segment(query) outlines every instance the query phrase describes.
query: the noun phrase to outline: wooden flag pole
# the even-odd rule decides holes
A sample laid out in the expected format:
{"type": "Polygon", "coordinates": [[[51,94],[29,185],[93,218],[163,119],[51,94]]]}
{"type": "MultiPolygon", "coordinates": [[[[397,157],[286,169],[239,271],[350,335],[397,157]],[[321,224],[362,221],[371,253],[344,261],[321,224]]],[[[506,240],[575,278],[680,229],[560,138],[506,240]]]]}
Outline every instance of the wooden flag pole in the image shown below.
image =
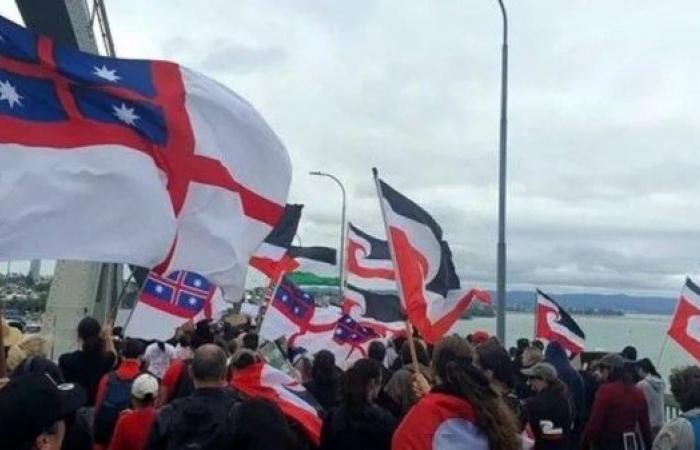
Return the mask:
{"type": "Polygon", "coordinates": [[[113,326],[116,320],[120,308],[126,295],[126,289],[134,277],[134,272],[131,272],[130,276],[123,283],[119,294],[113,308],[109,322],[113,326]]]}
{"type": "MultiPolygon", "coordinates": [[[[394,271],[395,279],[398,289],[399,297],[404,308],[406,307],[406,303],[403,290],[401,284],[401,280],[400,275],[396,261],[393,242],[388,223],[385,207],[378,176],[378,170],[374,167],[372,170],[383,220],[390,254],[394,271]]],[[[413,338],[413,329],[409,319],[406,316],[406,328],[407,340],[411,356],[413,369],[416,374],[420,373],[415,344],[413,338]]]]}

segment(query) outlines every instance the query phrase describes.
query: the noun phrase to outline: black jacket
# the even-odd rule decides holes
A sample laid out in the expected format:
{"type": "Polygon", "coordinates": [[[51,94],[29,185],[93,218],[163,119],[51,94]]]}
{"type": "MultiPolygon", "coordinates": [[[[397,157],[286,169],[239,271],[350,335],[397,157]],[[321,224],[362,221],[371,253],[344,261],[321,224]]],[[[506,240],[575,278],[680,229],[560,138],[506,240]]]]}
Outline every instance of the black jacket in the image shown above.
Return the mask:
{"type": "Polygon", "coordinates": [[[388,412],[376,405],[369,405],[360,414],[351,414],[344,405],[333,409],[325,415],[321,436],[321,450],[390,450],[392,436],[398,424],[395,418],[388,412]]]}
{"type": "Polygon", "coordinates": [[[179,442],[178,447],[186,448],[185,442],[196,442],[203,449],[221,449],[234,448],[234,436],[237,411],[240,404],[238,396],[229,388],[202,388],[194,391],[190,396],[176,399],[161,409],[152,427],[147,450],[165,450],[173,447],[174,442],[179,442]]]}
{"type": "Polygon", "coordinates": [[[311,395],[317,400],[324,410],[328,410],[338,405],[339,404],[340,386],[339,378],[332,378],[334,379],[320,381],[311,379],[313,380],[304,383],[304,386],[311,395]]]}
{"type": "Polygon", "coordinates": [[[535,439],[535,445],[534,450],[567,450],[571,448],[572,414],[570,403],[566,396],[549,388],[536,394],[526,401],[525,405],[528,422],[533,432],[535,439]]]}

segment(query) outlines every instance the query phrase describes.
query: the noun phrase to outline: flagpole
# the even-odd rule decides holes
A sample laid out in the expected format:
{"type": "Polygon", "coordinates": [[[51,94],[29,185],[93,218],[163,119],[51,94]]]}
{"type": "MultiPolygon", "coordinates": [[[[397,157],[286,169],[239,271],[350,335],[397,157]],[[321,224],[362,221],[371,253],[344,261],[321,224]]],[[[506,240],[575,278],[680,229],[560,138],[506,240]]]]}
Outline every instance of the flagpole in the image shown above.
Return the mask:
{"type": "Polygon", "coordinates": [[[538,304],[538,298],[539,294],[537,288],[535,294],[534,309],[534,313],[535,317],[534,321],[534,325],[533,340],[537,340],[538,319],[538,310],[537,312],[538,304]]]}
{"type": "MultiPolygon", "coordinates": [[[[668,329],[665,334],[665,338],[657,360],[657,366],[659,366],[668,343],[669,339],[670,324],[668,329]]],[[[689,276],[678,294],[678,298],[674,310],[673,314],[671,317],[671,324],[676,316],[681,300],[685,286],[689,278],[689,276]]]]}
{"type": "Polygon", "coordinates": [[[126,289],[135,275],[132,271],[127,279],[127,280],[122,283],[122,287],[116,301],[111,314],[111,323],[113,326],[115,322],[118,315],[119,310],[124,299],[126,293],[126,289]]]}
{"type": "MultiPolygon", "coordinates": [[[[405,309],[406,303],[402,287],[394,250],[394,246],[387,219],[387,217],[378,177],[378,170],[374,167],[372,170],[383,220],[388,243],[389,251],[391,258],[396,282],[401,303],[405,309]]],[[[420,374],[415,345],[413,338],[413,329],[407,315],[405,321],[406,327],[407,341],[409,346],[414,372],[420,374]]]]}

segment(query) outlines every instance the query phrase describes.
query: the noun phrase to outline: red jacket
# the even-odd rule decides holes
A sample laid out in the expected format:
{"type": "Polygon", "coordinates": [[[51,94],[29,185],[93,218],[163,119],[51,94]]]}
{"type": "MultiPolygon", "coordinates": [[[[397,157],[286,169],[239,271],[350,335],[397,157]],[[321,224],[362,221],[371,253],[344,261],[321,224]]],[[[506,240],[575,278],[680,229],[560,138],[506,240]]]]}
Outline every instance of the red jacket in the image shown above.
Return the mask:
{"type": "Polygon", "coordinates": [[[642,391],[634,386],[629,386],[619,382],[604,383],[597,391],[588,422],[584,431],[582,439],[583,444],[596,443],[596,448],[603,450],[615,450],[624,448],[622,434],[628,432],[634,432],[639,427],[645,448],[650,449],[652,445],[650,426],[646,400],[642,391]]]}
{"type": "Polygon", "coordinates": [[[156,417],[156,411],[154,407],[148,407],[140,410],[126,410],[121,413],[115,428],[113,437],[108,450],[145,450],[152,425],[156,417]]]}

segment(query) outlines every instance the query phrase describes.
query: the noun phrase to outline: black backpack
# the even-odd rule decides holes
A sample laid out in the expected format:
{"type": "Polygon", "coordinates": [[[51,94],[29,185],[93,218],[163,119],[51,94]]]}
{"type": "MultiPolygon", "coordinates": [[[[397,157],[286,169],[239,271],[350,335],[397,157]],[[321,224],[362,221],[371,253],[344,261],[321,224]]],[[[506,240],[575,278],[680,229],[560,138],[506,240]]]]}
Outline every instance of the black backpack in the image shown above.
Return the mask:
{"type": "Polygon", "coordinates": [[[167,450],[215,450],[231,448],[233,440],[234,424],[239,405],[237,398],[232,395],[214,403],[195,397],[190,397],[179,400],[174,412],[169,429],[169,436],[167,442],[167,450]]]}
{"type": "Polygon", "coordinates": [[[109,372],[108,378],[105,390],[106,390],[103,400],[95,412],[94,423],[94,441],[105,446],[110,442],[116,423],[121,412],[130,406],[131,392],[132,385],[135,378],[125,379],[121,379],[116,376],[116,372],[109,372]]]}

